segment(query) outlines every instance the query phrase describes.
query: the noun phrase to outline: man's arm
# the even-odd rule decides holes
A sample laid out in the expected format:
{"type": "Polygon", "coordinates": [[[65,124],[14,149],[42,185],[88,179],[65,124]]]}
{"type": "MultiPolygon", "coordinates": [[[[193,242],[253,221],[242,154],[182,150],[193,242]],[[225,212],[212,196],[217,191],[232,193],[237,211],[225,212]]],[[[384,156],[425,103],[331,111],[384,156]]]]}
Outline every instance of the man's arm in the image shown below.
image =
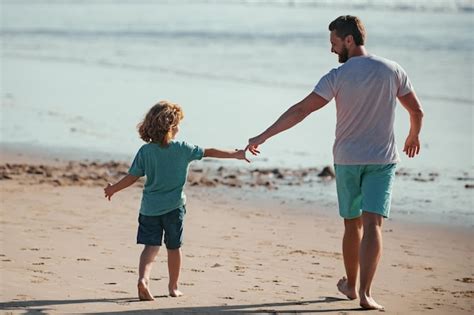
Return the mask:
{"type": "Polygon", "coordinates": [[[319,95],[311,91],[311,93],[301,101],[291,107],[284,113],[267,129],[259,135],[250,139],[246,148],[254,155],[258,153],[258,146],[273,136],[293,127],[294,126],[299,123],[311,113],[325,106],[329,102],[319,95]]]}
{"type": "Polygon", "coordinates": [[[407,94],[398,98],[400,102],[405,108],[408,112],[410,117],[410,129],[409,134],[406,139],[403,151],[411,158],[418,154],[420,150],[420,145],[419,136],[421,129],[422,125],[422,121],[424,114],[420,103],[414,91],[407,94]]]}

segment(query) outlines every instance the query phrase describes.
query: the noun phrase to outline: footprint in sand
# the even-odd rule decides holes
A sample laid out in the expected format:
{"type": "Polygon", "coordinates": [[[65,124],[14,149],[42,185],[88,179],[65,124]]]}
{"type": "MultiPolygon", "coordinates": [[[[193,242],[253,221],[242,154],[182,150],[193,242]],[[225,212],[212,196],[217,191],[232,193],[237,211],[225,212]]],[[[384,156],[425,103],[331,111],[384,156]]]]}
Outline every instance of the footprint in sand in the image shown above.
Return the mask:
{"type": "Polygon", "coordinates": [[[110,292],[114,293],[121,294],[129,294],[129,292],[120,290],[113,290],[110,292]]]}
{"type": "Polygon", "coordinates": [[[304,255],[308,254],[308,253],[302,250],[294,250],[288,253],[291,255],[298,254],[304,255]]]}
{"type": "Polygon", "coordinates": [[[193,272],[203,273],[204,271],[205,270],[195,269],[191,269],[192,273],[193,272]]]}
{"type": "Polygon", "coordinates": [[[465,283],[474,283],[474,279],[469,277],[465,277],[460,279],[455,279],[455,281],[457,281],[465,283]]]}
{"type": "Polygon", "coordinates": [[[400,267],[406,269],[413,269],[413,266],[412,266],[408,264],[392,264],[392,267],[400,267]]]}
{"type": "Polygon", "coordinates": [[[103,284],[107,285],[117,285],[117,283],[113,282],[110,282],[106,283],[103,284]]]}
{"type": "Polygon", "coordinates": [[[444,289],[439,287],[432,287],[432,289],[431,287],[432,291],[439,293],[443,293],[448,292],[444,289]]]}
{"type": "Polygon", "coordinates": [[[221,297],[222,299],[233,300],[234,298],[235,297],[227,296],[225,297],[221,297]]]}
{"type": "Polygon", "coordinates": [[[260,286],[256,285],[254,287],[247,289],[250,291],[263,291],[263,290],[260,286]]]}
{"type": "Polygon", "coordinates": [[[90,259],[86,258],[78,258],[75,260],[80,261],[90,261],[90,259]]]}
{"type": "Polygon", "coordinates": [[[231,272],[245,273],[245,271],[246,267],[242,266],[234,266],[234,270],[231,270],[231,272]]]}
{"type": "Polygon", "coordinates": [[[32,265],[44,265],[44,263],[42,262],[35,262],[37,263],[32,263],[32,265]]]}
{"type": "Polygon", "coordinates": [[[47,281],[49,281],[49,279],[45,277],[36,275],[33,275],[34,280],[30,280],[31,283],[41,283],[47,281]]]}
{"type": "Polygon", "coordinates": [[[473,290],[469,290],[467,291],[455,291],[449,292],[456,298],[467,298],[472,299],[474,296],[474,292],[473,290]]]}

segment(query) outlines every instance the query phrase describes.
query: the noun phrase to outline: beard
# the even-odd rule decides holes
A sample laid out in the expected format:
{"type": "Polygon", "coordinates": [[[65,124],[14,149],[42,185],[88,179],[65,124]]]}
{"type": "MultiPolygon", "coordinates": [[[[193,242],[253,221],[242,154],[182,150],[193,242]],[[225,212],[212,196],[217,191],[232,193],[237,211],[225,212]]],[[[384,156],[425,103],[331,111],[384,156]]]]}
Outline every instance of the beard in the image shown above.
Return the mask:
{"type": "Polygon", "coordinates": [[[345,46],[341,49],[343,50],[338,54],[339,59],[338,57],[340,63],[345,63],[349,58],[348,53],[349,53],[347,48],[345,46]]]}

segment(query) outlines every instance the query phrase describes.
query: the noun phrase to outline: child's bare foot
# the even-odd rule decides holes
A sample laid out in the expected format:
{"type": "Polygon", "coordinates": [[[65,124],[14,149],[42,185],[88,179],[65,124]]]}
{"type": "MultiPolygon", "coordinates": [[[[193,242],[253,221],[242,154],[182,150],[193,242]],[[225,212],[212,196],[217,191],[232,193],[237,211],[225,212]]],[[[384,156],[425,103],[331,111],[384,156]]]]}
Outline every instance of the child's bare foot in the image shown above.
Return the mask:
{"type": "Polygon", "coordinates": [[[172,297],[179,297],[183,295],[183,293],[176,288],[173,288],[169,287],[169,295],[172,297]]]}
{"type": "Polygon", "coordinates": [[[139,300],[142,301],[153,301],[154,299],[148,288],[148,286],[145,280],[140,280],[138,283],[137,288],[138,286],[138,292],[139,300]]]}
{"type": "Polygon", "coordinates": [[[355,288],[350,289],[349,287],[348,289],[348,281],[346,277],[344,276],[338,281],[337,286],[338,290],[343,294],[349,299],[352,300],[357,299],[357,293],[355,289],[355,288]]]}
{"type": "Polygon", "coordinates": [[[379,304],[371,297],[364,294],[360,294],[361,298],[360,301],[360,305],[363,309],[374,310],[383,310],[384,308],[383,306],[379,304]]]}

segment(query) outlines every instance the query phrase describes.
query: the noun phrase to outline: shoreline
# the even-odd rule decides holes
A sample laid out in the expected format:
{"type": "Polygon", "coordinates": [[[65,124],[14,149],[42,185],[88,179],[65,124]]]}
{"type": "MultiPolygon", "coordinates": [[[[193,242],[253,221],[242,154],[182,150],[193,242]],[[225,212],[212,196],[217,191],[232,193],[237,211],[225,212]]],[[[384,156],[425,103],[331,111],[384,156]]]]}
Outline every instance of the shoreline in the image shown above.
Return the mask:
{"type": "MultiPolygon", "coordinates": [[[[331,165],[312,167],[274,167],[260,163],[254,164],[235,163],[235,161],[207,159],[190,164],[187,187],[200,186],[215,189],[217,193],[228,194],[235,198],[243,191],[251,196],[251,199],[266,202],[268,198],[277,200],[281,203],[291,203],[296,205],[297,211],[305,214],[320,213],[320,209],[331,213],[335,218],[339,218],[337,208],[337,198],[333,170],[331,165]]],[[[105,186],[107,182],[114,182],[126,173],[133,156],[118,155],[102,152],[86,151],[76,148],[54,148],[37,145],[25,146],[21,144],[1,143],[0,167],[5,175],[11,172],[17,175],[24,173],[28,175],[33,183],[48,183],[55,186],[67,185],[105,186]],[[5,167],[8,163],[17,168],[15,171],[5,167]],[[50,170],[45,170],[50,166],[55,166],[50,170]]],[[[436,171],[419,172],[401,167],[397,171],[397,183],[395,184],[391,215],[387,222],[397,222],[416,225],[428,225],[469,229],[474,227],[474,214],[467,209],[465,213],[448,212],[438,213],[425,212],[435,201],[422,193],[438,194],[429,186],[444,174],[436,171]],[[416,187],[421,195],[412,194],[405,203],[402,199],[406,184],[410,188],[416,187]],[[417,210],[413,211],[405,205],[413,203],[413,198],[417,198],[417,210]]],[[[467,171],[456,176],[452,175],[452,180],[466,196],[463,204],[469,208],[469,194],[474,186],[474,179],[467,171]]],[[[459,201],[454,197],[446,203],[452,204],[459,201]]]]}

